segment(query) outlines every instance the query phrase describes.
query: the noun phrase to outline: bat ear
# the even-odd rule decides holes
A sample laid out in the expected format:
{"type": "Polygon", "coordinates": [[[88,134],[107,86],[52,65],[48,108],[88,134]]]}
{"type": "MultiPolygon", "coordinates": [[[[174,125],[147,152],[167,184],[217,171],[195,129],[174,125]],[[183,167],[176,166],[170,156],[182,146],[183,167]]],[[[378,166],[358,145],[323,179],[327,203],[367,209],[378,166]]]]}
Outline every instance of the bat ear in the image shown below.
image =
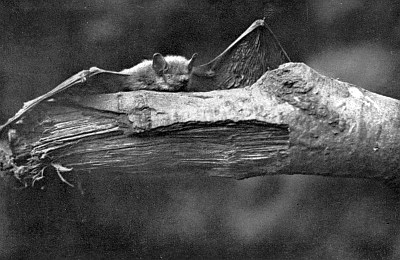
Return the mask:
{"type": "Polygon", "coordinates": [[[153,56],[152,67],[155,72],[160,76],[164,74],[168,69],[168,64],[164,58],[160,53],[155,53],[153,56]]]}
{"type": "Polygon", "coordinates": [[[197,53],[194,53],[189,61],[188,66],[189,73],[191,70],[192,70],[194,62],[196,59],[198,55],[197,53]]]}

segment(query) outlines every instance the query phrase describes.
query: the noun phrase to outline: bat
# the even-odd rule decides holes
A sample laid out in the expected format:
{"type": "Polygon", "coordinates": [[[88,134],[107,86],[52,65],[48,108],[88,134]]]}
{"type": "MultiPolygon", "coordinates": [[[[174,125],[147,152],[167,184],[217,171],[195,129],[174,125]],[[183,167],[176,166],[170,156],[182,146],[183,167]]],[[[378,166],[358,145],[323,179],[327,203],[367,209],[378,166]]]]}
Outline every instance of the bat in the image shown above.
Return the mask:
{"type": "Polygon", "coordinates": [[[163,56],[158,53],[154,54],[152,60],[146,60],[131,68],[117,72],[93,67],[88,70],[84,70],[72,76],[47,93],[25,103],[19,111],[4,124],[0,126],[0,135],[12,124],[16,122],[26,113],[42,102],[65,95],[81,95],[107,93],[112,93],[122,91],[146,90],[165,91],[206,91],[235,88],[251,85],[267,71],[274,69],[282,64],[290,61],[288,56],[271,30],[263,20],[257,20],[226,49],[210,62],[199,66],[194,66],[197,54],[193,55],[189,60],[181,56],[163,56]]]}

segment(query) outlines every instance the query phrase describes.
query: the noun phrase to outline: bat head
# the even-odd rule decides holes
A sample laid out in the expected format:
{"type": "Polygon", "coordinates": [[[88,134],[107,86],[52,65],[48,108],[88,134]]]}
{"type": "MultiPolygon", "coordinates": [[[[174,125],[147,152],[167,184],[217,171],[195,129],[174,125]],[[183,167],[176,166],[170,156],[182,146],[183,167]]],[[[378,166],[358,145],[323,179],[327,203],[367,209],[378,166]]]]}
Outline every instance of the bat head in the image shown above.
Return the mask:
{"type": "Polygon", "coordinates": [[[197,56],[197,53],[193,54],[190,60],[188,60],[181,56],[165,56],[165,57],[158,53],[154,53],[152,61],[152,68],[156,74],[163,82],[159,83],[164,83],[169,86],[173,89],[178,90],[187,85],[189,80],[190,74],[193,68],[194,62],[197,56]]]}

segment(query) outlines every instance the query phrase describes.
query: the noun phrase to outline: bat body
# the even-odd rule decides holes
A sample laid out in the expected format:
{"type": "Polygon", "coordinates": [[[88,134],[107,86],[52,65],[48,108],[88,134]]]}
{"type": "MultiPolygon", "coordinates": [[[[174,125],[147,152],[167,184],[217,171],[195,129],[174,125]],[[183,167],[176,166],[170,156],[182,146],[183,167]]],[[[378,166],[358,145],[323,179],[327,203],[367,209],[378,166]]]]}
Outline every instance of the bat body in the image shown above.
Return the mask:
{"type": "Polygon", "coordinates": [[[264,20],[257,20],[225,50],[210,62],[196,67],[193,66],[197,53],[189,60],[181,56],[168,56],[164,57],[158,53],[154,54],[152,60],[146,60],[131,68],[118,72],[100,69],[95,67],[80,72],[67,79],[55,88],[45,94],[25,103],[23,107],[11,118],[4,124],[0,126],[0,135],[10,125],[16,122],[27,112],[40,103],[51,98],[55,99],[64,95],[82,95],[106,93],[112,93],[122,91],[148,90],[163,91],[208,91],[222,89],[227,89],[247,86],[252,84],[268,70],[274,69],[290,60],[273,33],[267,26],[264,20]]]}
{"type": "Polygon", "coordinates": [[[195,53],[190,60],[188,60],[181,56],[169,56],[163,57],[161,54],[157,53],[153,55],[153,60],[146,60],[129,69],[122,70],[120,73],[129,75],[129,76],[121,78],[122,90],[139,90],[143,89],[148,90],[171,91],[179,91],[188,84],[189,78],[193,67],[193,63],[197,55],[195,53]]]}
{"type": "Polygon", "coordinates": [[[263,20],[257,20],[223,52],[210,62],[200,66],[193,67],[193,63],[197,55],[195,53],[190,60],[180,56],[166,56],[165,59],[159,54],[155,54],[152,61],[146,60],[132,68],[120,72],[132,75],[121,79],[125,90],[141,90],[139,89],[166,91],[186,91],[190,92],[199,91],[209,91],[221,89],[227,89],[247,86],[252,84],[263,75],[266,71],[277,68],[280,65],[290,61],[288,56],[273,33],[268,27],[263,20]],[[155,71],[154,67],[158,67],[155,71]]]}

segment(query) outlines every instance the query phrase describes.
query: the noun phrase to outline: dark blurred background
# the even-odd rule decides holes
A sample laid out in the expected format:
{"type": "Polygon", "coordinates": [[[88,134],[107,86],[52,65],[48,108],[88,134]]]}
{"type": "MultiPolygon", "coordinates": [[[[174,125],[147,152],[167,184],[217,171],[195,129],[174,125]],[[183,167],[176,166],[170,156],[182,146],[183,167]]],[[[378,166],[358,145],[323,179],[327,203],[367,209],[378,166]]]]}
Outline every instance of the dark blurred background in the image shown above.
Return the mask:
{"type": "MultiPolygon", "coordinates": [[[[7,259],[240,259],[400,259],[400,197],[381,183],[366,180],[336,179],[306,176],[288,176],[260,177],[239,181],[215,178],[157,178],[147,179],[124,175],[91,173],[79,177],[83,189],[72,188],[60,182],[59,178],[49,176],[33,188],[18,190],[5,181],[0,184],[0,259],[7,259]]],[[[394,98],[400,98],[399,78],[400,58],[400,4],[398,0],[349,0],[345,1],[327,0],[260,1],[194,0],[71,0],[67,1],[37,0],[4,1],[0,3],[0,119],[2,123],[21,107],[22,103],[46,92],[74,73],[92,66],[114,70],[130,67],[157,52],[187,56],[199,52],[199,62],[206,62],[221,52],[255,20],[264,16],[293,61],[304,62],[324,74],[394,98]]]]}

